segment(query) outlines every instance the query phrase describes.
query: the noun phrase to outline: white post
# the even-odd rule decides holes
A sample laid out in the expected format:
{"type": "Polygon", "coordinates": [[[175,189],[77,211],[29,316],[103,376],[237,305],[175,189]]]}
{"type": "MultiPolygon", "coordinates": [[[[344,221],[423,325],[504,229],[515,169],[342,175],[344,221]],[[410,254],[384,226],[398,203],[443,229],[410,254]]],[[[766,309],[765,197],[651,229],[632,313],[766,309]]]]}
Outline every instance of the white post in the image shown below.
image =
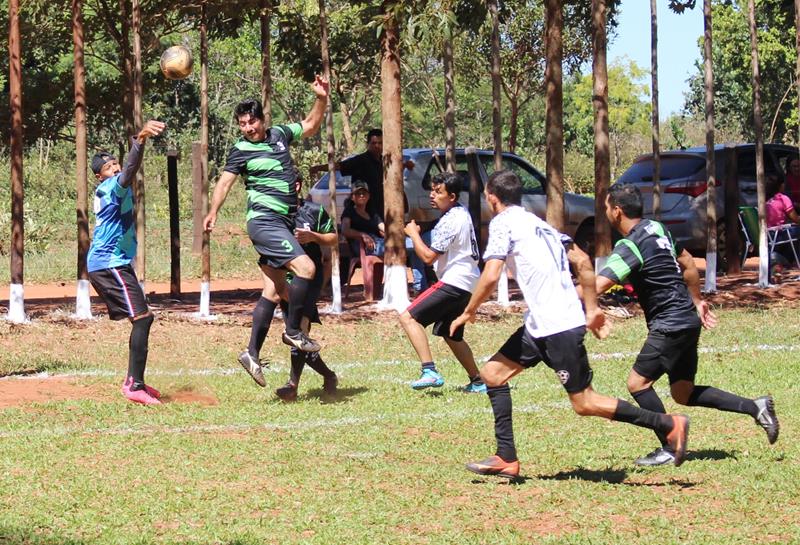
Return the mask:
{"type": "Polygon", "coordinates": [[[706,260],[705,281],[703,291],[705,293],[716,293],[716,287],[717,283],[716,279],[717,263],[717,252],[706,252],[706,260]]]}
{"type": "Polygon", "coordinates": [[[343,310],[341,288],[340,275],[338,270],[338,258],[335,262],[336,267],[333,267],[330,281],[332,294],[332,298],[330,310],[334,314],[341,314],[343,310]]]}
{"type": "Polygon", "coordinates": [[[497,291],[497,302],[501,305],[505,307],[510,305],[509,295],[508,290],[508,272],[505,263],[502,268],[501,274],[498,282],[497,291]]]}
{"type": "Polygon", "coordinates": [[[398,312],[402,312],[409,306],[410,302],[408,296],[408,288],[407,269],[405,265],[385,265],[384,270],[384,282],[383,299],[378,303],[378,307],[382,309],[392,309],[398,312]]]}
{"type": "Polygon", "coordinates": [[[75,313],[74,317],[80,320],[92,318],[90,298],[90,280],[80,279],[77,282],[76,305],[75,313]]]}
{"type": "Polygon", "coordinates": [[[29,321],[24,309],[24,289],[22,284],[11,284],[9,292],[9,308],[7,316],[8,320],[15,323],[28,323],[29,321]]]}
{"type": "Polygon", "coordinates": [[[200,291],[200,304],[199,317],[204,318],[210,317],[210,282],[201,282],[200,291]]]}

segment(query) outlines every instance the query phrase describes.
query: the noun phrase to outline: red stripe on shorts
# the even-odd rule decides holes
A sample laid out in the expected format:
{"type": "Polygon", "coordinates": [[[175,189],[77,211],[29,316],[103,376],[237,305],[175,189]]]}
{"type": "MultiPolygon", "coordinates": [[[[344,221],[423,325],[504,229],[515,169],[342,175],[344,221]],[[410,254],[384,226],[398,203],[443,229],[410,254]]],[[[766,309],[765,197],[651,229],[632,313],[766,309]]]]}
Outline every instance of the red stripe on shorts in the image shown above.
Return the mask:
{"type": "Polygon", "coordinates": [[[414,307],[432,294],[438,289],[445,285],[442,281],[438,281],[435,283],[419,295],[409,306],[405,311],[409,311],[414,307]]]}

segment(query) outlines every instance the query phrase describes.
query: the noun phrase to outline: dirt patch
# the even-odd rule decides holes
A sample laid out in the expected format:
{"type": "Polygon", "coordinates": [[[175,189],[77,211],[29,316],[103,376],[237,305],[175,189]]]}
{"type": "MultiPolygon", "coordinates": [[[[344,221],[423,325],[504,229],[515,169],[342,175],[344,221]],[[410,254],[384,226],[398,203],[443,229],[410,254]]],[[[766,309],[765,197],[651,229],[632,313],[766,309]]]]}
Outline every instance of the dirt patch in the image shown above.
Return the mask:
{"type": "Polygon", "coordinates": [[[215,406],[219,405],[218,399],[214,396],[206,392],[199,392],[191,388],[182,388],[175,391],[164,393],[162,395],[161,401],[165,403],[181,403],[186,404],[191,403],[195,403],[207,406],[215,406]]]}
{"type": "Polygon", "coordinates": [[[54,401],[75,400],[82,400],[89,399],[99,401],[108,401],[113,399],[106,385],[88,385],[80,384],[71,379],[61,378],[49,378],[45,379],[31,378],[23,379],[16,379],[0,380],[0,408],[17,407],[35,403],[45,403],[54,401]]]}

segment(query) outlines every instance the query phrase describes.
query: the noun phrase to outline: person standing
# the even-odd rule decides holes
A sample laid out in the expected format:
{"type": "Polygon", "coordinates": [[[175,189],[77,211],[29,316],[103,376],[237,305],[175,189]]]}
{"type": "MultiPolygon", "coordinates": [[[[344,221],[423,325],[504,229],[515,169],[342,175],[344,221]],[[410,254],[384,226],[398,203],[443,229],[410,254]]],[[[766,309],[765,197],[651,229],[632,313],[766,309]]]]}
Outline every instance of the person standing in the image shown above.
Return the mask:
{"type": "MultiPolygon", "coordinates": [[[[709,386],[694,385],[698,362],[698,342],[702,327],[713,328],[718,320],[701,296],[699,276],[692,257],[686,250],[676,248],[668,231],[660,222],[642,218],[643,206],[639,189],[634,184],[614,184],[609,190],[606,202],[606,214],[611,224],[624,238],[617,242],[605,265],[596,278],[596,293],[603,293],[614,285],[628,281],[632,283],[644,311],[649,333],[627,380],[628,390],[641,408],[660,413],[665,413],[664,405],[652,385],[664,374],[668,376],[672,398],[679,404],[704,407],[750,415],[765,430],[770,445],[778,439],[779,424],[771,395],[749,399],[709,386]]],[[[655,466],[673,462],[677,455],[662,431],[655,430],[662,446],[635,461],[639,466],[655,466]]]]}
{"type": "Polygon", "coordinates": [[[478,267],[478,247],[470,214],[458,201],[462,180],[453,172],[435,175],[431,182],[430,200],[432,207],[441,211],[442,215],[431,233],[430,247],[422,239],[419,226],[412,220],[405,228],[405,233],[413,242],[415,253],[428,265],[433,264],[439,281],[420,294],[400,317],[401,324],[421,361],[421,377],[410,384],[414,390],[443,386],[445,380],[436,368],[424,328],[433,323],[433,334],[442,337],[467,373],[470,381],[462,390],[469,393],[486,393],[486,387],[482,381],[470,347],[463,339],[463,326],[450,333],[450,322],[461,314],[468,302],[480,274],[478,267]]]}
{"type": "Polygon", "coordinates": [[[566,237],[533,214],[521,207],[522,183],[514,171],[500,170],[491,175],[484,190],[493,218],[490,223],[488,240],[484,256],[485,266],[473,295],[463,313],[452,322],[451,332],[468,322],[474,322],[478,306],[491,295],[502,272],[504,262],[514,272],[527,306],[524,323],[490,359],[480,372],[486,386],[494,416],[497,453],[484,460],[467,464],[467,469],[475,473],[513,478],[518,477],[520,468],[513,436],[511,392],[507,381],[527,368],[534,367],[541,361],[553,369],[567,393],[574,411],[581,416],[597,416],[663,432],[675,453],[675,466],[682,464],[688,438],[689,420],[686,415],[667,415],[641,409],[625,401],[598,394],[591,386],[593,376],[583,338],[588,327],[598,337],[606,335],[603,312],[597,306],[594,275],[589,257],[566,237]],[[576,268],[584,306],[584,310],[570,274],[570,263],[576,268]]]}
{"type": "Polygon", "coordinates": [[[137,246],[132,183],[142,163],[143,149],[147,139],[161,134],[166,126],[163,122],[152,120],[146,122],[133,141],[123,169],[114,156],[105,152],[99,152],[92,157],[91,168],[99,183],[95,191],[93,206],[96,220],[93,236],[87,257],[87,268],[91,284],[106,304],[110,319],[117,320],[128,318],[132,324],[129,342],[129,357],[127,374],[121,389],[123,395],[132,402],[148,405],[160,404],[158,390],[145,384],[144,375],[147,362],[150,329],[154,319],[131,263],[137,253],[137,246]]]}
{"type": "MultiPolygon", "coordinates": [[[[314,263],[304,252],[294,233],[294,219],[298,202],[295,184],[295,168],[288,148],[295,139],[316,134],[323,119],[328,99],[329,83],[324,77],[317,76],[311,86],[316,99],[309,113],[302,122],[266,127],[261,102],[252,98],[237,104],[234,114],[242,136],[230,150],[223,173],[218,180],[213,194],[209,213],[204,219],[204,228],[210,232],[216,224],[217,214],[238,176],[243,178],[248,196],[247,207],[247,223],[248,235],[260,257],[258,263],[264,277],[264,289],[254,311],[254,324],[273,314],[278,300],[272,296],[273,292],[288,300],[288,312],[284,315],[285,327],[282,339],[285,344],[306,352],[319,351],[320,345],[304,333],[300,327],[307,291],[315,273],[314,263]],[[286,283],[286,271],[293,273],[294,279],[290,285],[286,283]]],[[[258,357],[249,348],[238,356],[241,364],[254,370],[259,366],[258,357]]]]}

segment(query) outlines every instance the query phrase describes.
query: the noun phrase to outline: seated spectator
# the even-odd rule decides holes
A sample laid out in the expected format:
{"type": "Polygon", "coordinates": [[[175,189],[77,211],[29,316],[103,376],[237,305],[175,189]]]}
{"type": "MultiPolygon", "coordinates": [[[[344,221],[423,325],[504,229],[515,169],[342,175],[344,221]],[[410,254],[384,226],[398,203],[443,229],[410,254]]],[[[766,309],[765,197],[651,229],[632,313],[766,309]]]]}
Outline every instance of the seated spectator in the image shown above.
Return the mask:
{"type": "Polygon", "coordinates": [[[357,180],[352,183],[352,193],[350,199],[346,201],[344,210],[342,214],[342,233],[350,242],[353,255],[359,254],[358,242],[364,245],[367,255],[384,256],[384,222],[378,214],[368,209],[370,194],[368,186],[365,182],[357,180]]]}
{"type": "MultiPolygon", "coordinates": [[[[791,200],[783,191],[784,183],[778,179],[770,178],[767,182],[767,201],[765,206],[767,227],[771,228],[791,223],[800,224],[800,217],[796,211],[791,200]]],[[[800,226],[795,225],[789,228],[788,232],[784,231],[779,234],[779,241],[790,236],[796,240],[800,237],[800,226]]],[[[775,247],[775,251],[780,254],[788,260],[793,259],[793,253],[789,243],[775,247]]]]}

